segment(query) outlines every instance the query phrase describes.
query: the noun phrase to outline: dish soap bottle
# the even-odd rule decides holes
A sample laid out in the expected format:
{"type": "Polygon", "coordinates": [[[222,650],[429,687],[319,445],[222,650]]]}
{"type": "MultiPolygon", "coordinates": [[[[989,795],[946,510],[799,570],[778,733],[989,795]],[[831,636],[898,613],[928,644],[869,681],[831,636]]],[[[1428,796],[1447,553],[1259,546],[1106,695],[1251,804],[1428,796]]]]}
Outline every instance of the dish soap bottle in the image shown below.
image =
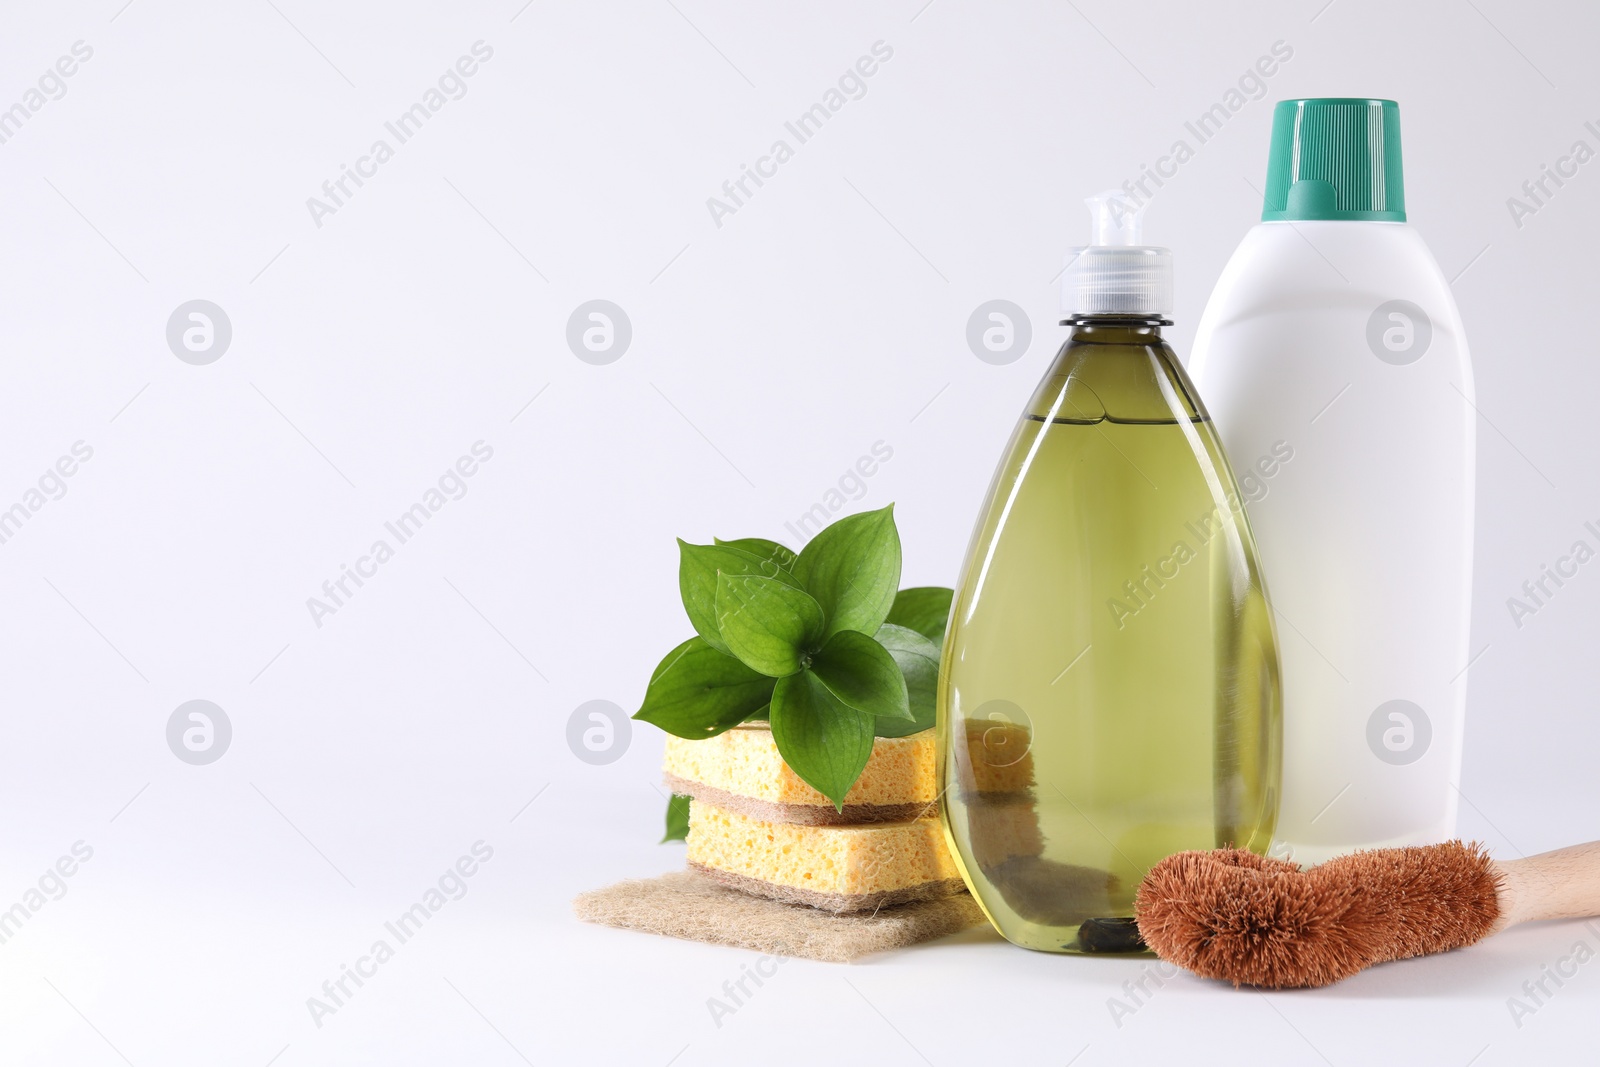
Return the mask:
{"type": "Polygon", "coordinates": [[[1114,192],[1090,198],[1095,243],[1074,250],[1062,283],[1068,338],[1027,406],[999,466],[973,537],[945,639],[938,699],[938,758],[943,826],[969,889],[1002,935],[1023,947],[1060,952],[1129,951],[1140,947],[1131,915],[1134,893],[1148,868],[1173,852],[1231,845],[1264,852],[1272,836],[1280,786],[1279,683],[1274,626],[1235,479],[1196,391],[1161,333],[1171,309],[1171,251],[1140,244],[1140,217],[1114,192]]]}
{"type": "Polygon", "coordinates": [[[1469,639],[1474,502],[1475,392],[1467,345],[1449,284],[1421,238],[1406,222],[1398,107],[1392,100],[1297,98],[1275,106],[1262,216],[1224,268],[1199,325],[1192,364],[1231,455],[1244,460],[1288,448],[1293,457],[1248,506],[1286,633],[1283,652],[1285,788],[1274,853],[1309,865],[1355,849],[1429,844],[1455,837],[1469,639]]]}

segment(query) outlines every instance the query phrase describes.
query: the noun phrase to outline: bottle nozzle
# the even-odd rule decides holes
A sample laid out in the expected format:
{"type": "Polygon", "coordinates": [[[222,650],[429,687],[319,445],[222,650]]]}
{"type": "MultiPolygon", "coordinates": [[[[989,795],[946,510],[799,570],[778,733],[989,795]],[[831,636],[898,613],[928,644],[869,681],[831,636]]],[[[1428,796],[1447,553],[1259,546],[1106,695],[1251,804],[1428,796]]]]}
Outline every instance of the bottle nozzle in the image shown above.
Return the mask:
{"type": "Polygon", "coordinates": [[[1136,246],[1141,244],[1143,205],[1135,207],[1129,203],[1124,193],[1118,190],[1109,190],[1084,199],[1091,213],[1091,246],[1136,246]]]}
{"type": "Polygon", "coordinates": [[[1120,315],[1164,317],[1172,312],[1172,258],[1170,250],[1142,244],[1142,204],[1136,205],[1120,190],[1109,190],[1085,199],[1091,215],[1091,244],[1071,249],[1063,276],[1062,305],[1066,315],[1120,315]]]}

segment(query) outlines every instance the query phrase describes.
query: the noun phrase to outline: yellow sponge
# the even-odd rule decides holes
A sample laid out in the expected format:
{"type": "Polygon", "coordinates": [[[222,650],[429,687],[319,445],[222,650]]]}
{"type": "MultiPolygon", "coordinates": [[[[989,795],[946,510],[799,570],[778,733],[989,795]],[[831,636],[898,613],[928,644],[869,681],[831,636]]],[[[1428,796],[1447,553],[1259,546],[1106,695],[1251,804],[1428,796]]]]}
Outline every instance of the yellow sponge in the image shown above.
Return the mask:
{"type": "Polygon", "coordinates": [[[872,910],[883,906],[947,896],[964,888],[960,875],[949,855],[937,817],[855,826],[806,825],[762,820],[695,799],[690,803],[690,826],[687,840],[689,865],[723,884],[759,895],[839,913],[872,910]]]}
{"type": "Polygon", "coordinates": [[[926,731],[903,738],[878,738],[862,775],[845,796],[843,813],[836,810],[832,801],[803,781],[783,762],[769,727],[753,722],[711,738],[692,740],[668,737],[664,763],[665,783],[675,792],[762,819],[817,825],[836,825],[911,819],[927,813],[937,798],[933,731],[926,731]]]}

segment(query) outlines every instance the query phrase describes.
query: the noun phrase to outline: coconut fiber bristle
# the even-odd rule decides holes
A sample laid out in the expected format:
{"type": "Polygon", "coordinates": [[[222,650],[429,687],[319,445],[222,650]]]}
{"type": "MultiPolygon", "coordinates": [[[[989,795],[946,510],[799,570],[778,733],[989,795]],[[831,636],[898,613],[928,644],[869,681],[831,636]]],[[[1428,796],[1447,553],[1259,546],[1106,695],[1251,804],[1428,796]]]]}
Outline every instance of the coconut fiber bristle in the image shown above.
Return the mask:
{"type": "Polygon", "coordinates": [[[1439,845],[1358,852],[1301,872],[1296,864],[1234,849],[1175,854],[1155,866],[1141,884],[1135,904],[1138,926],[1146,944],[1162,958],[1203,976],[1268,989],[1321,986],[1336,982],[1374,964],[1468,946],[1489,933],[1499,915],[1499,878],[1483,846],[1454,841],[1439,845]]]}

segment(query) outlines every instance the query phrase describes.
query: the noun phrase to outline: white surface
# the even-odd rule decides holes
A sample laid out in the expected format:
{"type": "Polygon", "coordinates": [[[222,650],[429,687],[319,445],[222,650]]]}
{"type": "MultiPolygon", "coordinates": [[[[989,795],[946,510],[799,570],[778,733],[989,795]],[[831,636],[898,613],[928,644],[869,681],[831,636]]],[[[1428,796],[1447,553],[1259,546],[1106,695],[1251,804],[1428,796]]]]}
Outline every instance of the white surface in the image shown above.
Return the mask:
{"type": "Polygon", "coordinates": [[[1272,852],[1309,865],[1357,849],[1438,843],[1456,834],[1464,716],[1469,684],[1474,470],[1477,405],[1468,345],[1448,283],[1415,228],[1401,223],[1316,221],[1255,224],[1223,271],[1197,330],[1190,370],[1249,497],[1247,508],[1277,622],[1283,681],[1283,797],[1272,852]]]}
{"type": "Polygon", "coordinates": [[[1139,966],[1030,955],[977,935],[849,968],[794,962],[719,1029],[705,1006],[750,955],[575,925],[566,904],[580,890],[677,866],[681,853],[659,846],[658,737],[642,727],[617,763],[587,766],[565,746],[567,716],[589,699],[635,706],[652,665],[689,630],[676,601],[674,538],[786,533],[880,441],[891,451],[850,508],[897,503],[909,583],[950,583],[999,449],[1058,341],[1056,271],[1084,231],[1080,196],[1139,176],[1278,39],[1294,54],[1157,194],[1145,232],[1177,254],[1177,347],[1184,351],[1215,275],[1257,215],[1272,99],[1357,92],[1401,101],[1411,214],[1454,286],[1474,351],[1482,411],[1472,673],[1462,779],[1462,829],[1508,856],[1598,836],[1595,615],[1600,575],[1590,564],[1517,629],[1504,602],[1600,519],[1591,399],[1600,383],[1584,313],[1595,289],[1596,164],[1587,164],[1517,228],[1505,203],[1597,121],[1596,14],[1580,4],[1319,4],[837,4],[755,10],[705,0],[359,5],[111,1],[7,7],[0,20],[0,105],[23,95],[79,39],[95,52],[0,150],[0,504],[10,506],[80,439],[95,453],[0,551],[0,647],[5,648],[0,907],[8,907],[80,839],[95,853],[0,951],[0,1063],[73,1065],[564,1063],[1041,1063],[1204,1062],[1501,1064],[1584,1058],[1600,989],[1600,964],[1587,963],[1518,1028],[1506,1001],[1593,933],[1576,924],[1515,931],[1458,956],[1388,967],[1319,994],[1263,997],[1178,979],[1118,1027],[1107,1004],[1139,966]],[[320,1030],[305,1005],[480,838],[495,857],[320,1030]],[[305,605],[482,439],[495,455],[319,629],[305,605]],[[318,229],[305,205],[482,39],[494,55],[318,229]],[[760,164],[775,139],[881,39],[894,53],[787,162],[760,164]],[[164,740],[169,715],[189,699],[214,700],[232,720],[231,748],[209,767],[180,763],[164,740]],[[192,298],[216,302],[232,320],[232,346],[208,367],[179,362],[164,339],[169,315],[192,298]],[[1001,367],[974,358],[964,334],[973,309],[994,298],[1015,301],[1033,320],[1027,355],[1001,367]],[[593,298],[625,307],[634,340],[608,367],[580,362],[563,340],[569,315],[593,298]],[[705,204],[744,164],[778,169],[719,229],[705,204]]]}

